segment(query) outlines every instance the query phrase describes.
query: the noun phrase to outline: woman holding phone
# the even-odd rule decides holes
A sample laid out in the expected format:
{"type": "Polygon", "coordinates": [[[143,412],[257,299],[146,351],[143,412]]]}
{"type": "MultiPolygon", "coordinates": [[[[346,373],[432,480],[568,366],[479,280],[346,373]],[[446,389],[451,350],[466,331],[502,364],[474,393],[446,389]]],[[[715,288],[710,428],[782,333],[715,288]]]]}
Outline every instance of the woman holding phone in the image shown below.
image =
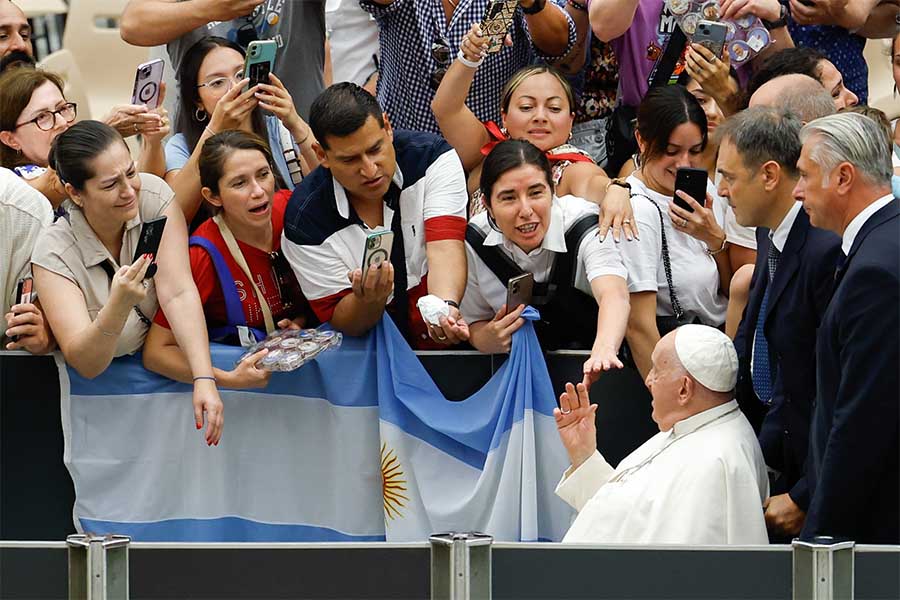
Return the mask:
{"type": "Polygon", "coordinates": [[[160,304],[172,317],[173,329],[186,354],[194,385],[194,412],[197,429],[202,426],[204,411],[208,422],[206,440],[209,445],[218,443],[222,426],[222,405],[213,376],[206,331],[203,325],[202,308],[188,266],[186,230],[182,213],[174,203],[172,190],[158,177],[138,172],[122,136],[108,125],[95,121],[82,121],[57,136],[50,151],[50,166],[56,171],[72,204],[68,219],[59,219],[39,235],[32,258],[35,286],[43,302],[44,313],[67,362],[84,377],[94,378],[108,368],[113,358],[137,352],[142,346],[152,318],[160,304]],[[134,257],[143,223],[164,216],[168,218],[157,254],[134,257]],[[158,262],[159,271],[153,278],[145,278],[151,263],[158,262]]]}
{"type": "Polygon", "coordinates": [[[511,139],[495,146],[485,159],[480,174],[480,185],[487,209],[473,218],[468,225],[467,240],[468,280],[460,311],[469,325],[471,344],[484,353],[510,352],[512,335],[525,322],[521,317],[524,306],[506,306],[508,278],[498,265],[508,264],[510,273],[527,273],[533,275],[534,289],[531,303],[541,312],[542,319],[536,327],[543,345],[548,348],[591,348],[591,355],[584,365],[585,384],[590,385],[603,371],[623,366],[616,355],[624,335],[629,312],[626,273],[617,245],[609,238],[601,242],[596,232],[597,205],[573,196],[559,198],[555,195],[551,165],[542,151],[528,141],[511,139]]]}
{"type": "Polygon", "coordinates": [[[181,64],[178,77],[180,83],[179,130],[166,145],[166,181],[174,190],[188,221],[193,220],[202,201],[200,176],[198,163],[203,144],[209,137],[227,130],[238,130],[253,133],[266,141],[273,156],[280,187],[293,189],[290,168],[284,156],[284,141],[288,141],[300,162],[301,171],[304,176],[319,164],[311,145],[315,140],[308,125],[299,117],[290,94],[275,74],[269,74],[269,83],[246,89],[250,79],[244,78],[245,53],[238,45],[224,38],[211,36],[201,39],[188,50],[181,64]]]}
{"type": "MultiPolygon", "coordinates": [[[[227,131],[211,137],[205,142],[200,157],[200,172],[203,198],[217,209],[217,215],[198,227],[190,241],[190,260],[192,273],[204,307],[206,325],[212,340],[236,345],[261,339],[274,328],[297,328],[313,324],[314,317],[291,268],[280,250],[285,209],[291,194],[285,190],[276,192],[272,160],[268,147],[263,140],[252,134],[239,131],[227,131]],[[240,314],[231,314],[229,304],[240,305],[240,314]]],[[[161,310],[155,318],[144,347],[144,363],[150,369],[178,381],[190,381],[191,373],[186,364],[185,355],[169,325],[168,314],[161,310]]],[[[265,350],[243,361],[232,371],[212,370],[219,384],[231,388],[258,388],[267,385],[270,373],[254,366],[266,354],[265,350]]]]}
{"type": "MultiPolygon", "coordinates": [[[[54,170],[49,167],[48,160],[51,145],[58,135],[67,130],[77,118],[77,106],[64,98],[64,80],[57,74],[39,69],[26,67],[7,70],[0,79],[0,166],[13,170],[28,183],[47,197],[54,209],[59,209],[66,197],[66,193],[54,170]]],[[[141,157],[137,167],[140,171],[162,175],[164,160],[162,140],[169,134],[168,112],[161,106],[145,116],[154,118],[140,126],[143,135],[141,157]]],[[[58,210],[58,216],[65,211],[58,210]]]]}
{"type": "Polygon", "coordinates": [[[638,231],[633,222],[627,190],[611,181],[586,153],[568,144],[574,120],[575,103],[572,88],[562,74],[548,65],[533,65],[521,69],[510,78],[501,92],[501,107],[502,127],[492,122],[482,123],[465,104],[478,66],[495,55],[487,56],[488,38],[482,36],[479,24],[474,24],[460,46],[464,60],[455,60],[445,74],[432,102],[432,108],[443,135],[458,153],[469,178],[470,217],[484,210],[485,204],[478,182],[484,156],[498,143],[507,139],[525,139],[543,151],[551,162],[554,186],[561,196],[571,195],[586,199],[602,207],[601,237],[612,227],[616,241],[622,233],[628,239],[635,237],[638,231]]]}
{"type": "Polygon", "coordinates": [[[720,328],[725,322],[727,295],[732,273],[726,250],[728,245],[723,227],[724,212],[716,209],[709,191],[713,185],[707,180],[707,194],[702,203],[680,191],[676,193],[689,210],[674,203],[676,175],[680,167],[700,167],[703,154],[708,142],[707,119],[699,103],[683,86],[656,87],[649,91],[638,108],[636,136],[640,151],[641,167],[628,177],[635,214],[642,236],[637,243],[620,245],[620,250],[629,275],[631,310],[626,338],[636,366],[645,378],[650,368],[650,354],[661,336],[679,324],[693,321],[720,328]]]}

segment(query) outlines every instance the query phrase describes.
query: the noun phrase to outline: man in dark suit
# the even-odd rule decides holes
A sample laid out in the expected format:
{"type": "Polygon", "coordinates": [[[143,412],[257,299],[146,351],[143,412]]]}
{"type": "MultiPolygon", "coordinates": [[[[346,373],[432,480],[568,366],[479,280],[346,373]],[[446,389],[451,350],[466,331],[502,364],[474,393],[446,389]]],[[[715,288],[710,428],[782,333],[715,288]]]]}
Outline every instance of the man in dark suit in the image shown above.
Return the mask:
{"type": "Polygon", "coordinates": [[[883,134],[872,120],[857,114],[837,114],[810,122],[801,133],[803,146],[798,166],[801,175],[794,196],[802,201],[813,225],[841,234],[844,259],[836,271],[834,291],[818,332],[816,353],[817,393],[810,435],[810,463],[808,473],[811,501],[801,536],[806,541],[818,536],[850,539],[860,543],[900,544],[900,337],[900,206],[891,193],[891,158],[883,134]]]}
{"type": "Polygon", "coordinates": [[[757,227],[757,258],[748,301],[735,343],[740,361],[737,400],[757,432],[768,468],[779,474],[772,483],[772,496],[765,506],[766,523],[774,540],[798,535],[810,501],[805,470],[810,422],[816,387],[815,358],[816,333],[831,294],[834,270],[840,250],[840,238],[833,233],[811,227],[808,218],[792,194],[798,179],[796,164],[800,154],[800,120],[776,108],[754,107],[734,116],[719,128],[720,146],[717,169],[721,176],[718,193],[729,200],[740,225],[757,227]]]}

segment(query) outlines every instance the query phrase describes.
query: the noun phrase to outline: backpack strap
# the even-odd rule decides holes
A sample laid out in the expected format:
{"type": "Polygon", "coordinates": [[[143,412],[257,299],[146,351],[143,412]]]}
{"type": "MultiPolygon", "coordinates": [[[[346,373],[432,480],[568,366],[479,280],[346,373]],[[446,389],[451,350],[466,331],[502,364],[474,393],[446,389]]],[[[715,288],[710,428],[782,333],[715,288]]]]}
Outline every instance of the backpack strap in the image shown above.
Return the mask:
{"type": "Polygon", "coordinates": [[[466,241],[477,255],[501,282],[505,288],[511,278],[524,274],[523,270],[497,246],[485,246],[484,242],[487,237],[476,227],[470,223],[466,229],[466,241]]]}
{"type": "MultiPolygon", "coordinates": [[[[225,303],[228,325],[208,330],[212,341],[219,341],[234,337],[237,333],[237,327],[247,327],[246,321],[232,273],[219,250],[210,240],[199,236],[190,236],[189,241],[189,246],[199,246],[206,251],[213,263],[225,303]]],[[[248,328],[258,341],[265,338],[266,334],[258,329],[248,328]]]]}
{"type": "Polygon", "coordinates": [[[289,175],[294,186],[298,185],[303,179],[302,171],[299,157],[290,133],[282,123],[278,120],[279,136],[282,153],[288,167],[289,175]]]}
{"type": "Polygon", "coordinates": [[[565,241],[567,252],[557,258],[552,279],[556,289],[574,288],[577,271],[575,267],[581,242],[590,232],[598,227],[598,216],[594,214],[587,214],[575,221],[565,233],[565,241]]]}

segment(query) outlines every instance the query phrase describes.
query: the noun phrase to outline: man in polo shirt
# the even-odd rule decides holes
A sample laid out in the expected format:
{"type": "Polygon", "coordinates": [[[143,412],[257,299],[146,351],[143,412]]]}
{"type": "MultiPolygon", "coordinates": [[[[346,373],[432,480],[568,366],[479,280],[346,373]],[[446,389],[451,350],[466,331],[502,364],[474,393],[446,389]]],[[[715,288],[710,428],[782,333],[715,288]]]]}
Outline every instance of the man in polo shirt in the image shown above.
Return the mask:
{"type": "Polygon", "coordinates": [[[467,272],[464,246],[467,193],[464,173],[458,155],[441,137],[428,133],[394,130],[374,97],[354,83],[339,83],[327,89],[312,103],[309,122],[318,144],[313,145],[322,164],[295,189],[286,211],[282,248],[319,319],[350,335],[363,335],[380,321],[385,308],[413,348],[430,348],[468,339],[468,328],[459,316],[458,305],[464,292],[467,272]],[[387,229],[394,232],[390,260],[363,273],[361,269],[367,235],[387,229]],[[415,303],[428,293],[447,302],[450,314],[437,325],[425,324],[415,303]]]}

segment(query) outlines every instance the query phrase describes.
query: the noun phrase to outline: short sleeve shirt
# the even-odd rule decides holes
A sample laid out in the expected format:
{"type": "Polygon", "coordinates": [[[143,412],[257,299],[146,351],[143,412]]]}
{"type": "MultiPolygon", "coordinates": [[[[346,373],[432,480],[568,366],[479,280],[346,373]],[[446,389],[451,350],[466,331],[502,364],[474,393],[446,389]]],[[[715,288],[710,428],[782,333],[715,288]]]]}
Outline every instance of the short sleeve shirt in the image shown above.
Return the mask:
{"type": "MultiPolygon", "coordinates": [[[[553,199],[548,228],[541,246],[527,253],[489,226],[486,211],[474,216],[470,224],[485,234],[485,246],[496,246],[524,271],[533,274],[536,283],[546,282],[551,275],[555,256],[573,250],[566,247],[565,233],[572,225],[586,215],[597,216],[599,209],[597,205],[571,195],[553,199]]],[[[462,316],[470,323],[492,319],[496,313],[506,301],[506,282],[500,281],[467,242],[466,247],[468,270],[467,284],[461,307],[462,316]]],[[[576,250],[575,273],[575,288],[592,297],[591,281],[599,277],[609,275],[626,278],[627,274],[616,244],[611,236],[607,236],[602,243],[597,235],[589,234],[584,237],[576,250]]]]}
{"type": "MultiPolygon", "coordinates": [[[[284,157],[280,134],[282,125],[275,115],[267,115],[265,121],[267,132],[267,140],[278,173],[288,190],[294,188],[287,163],[284,157]]],[[[165,147],[166,172],[182,169],[189,160],[191,155],[195,149],[188,147],[187,139],[184,134],[178,133],[169,138],[165,147]]],[[[299,157],[299,148],[297,152],[299,157]]]]}
{"type": "Polygon", "coordinates": [[[37,239],[43,230],[51,225],[52,219],[52,210],[49,201],[39,192],[30,186],[11,171],[0,167],[0,283],[2,294],[0,302],[0,316],[5,315],[17,301],[16,296],[17,284],[20,279],[31,276],[31,255],[37,239]]]}
{"type": "MultiPolygon", "coordinates": [[[[286,210],[282,249],[297,276],[303,291],[317,317],[324,322],[330,320],[339,301],[352,291],[346,274],[361,267],[366,237],[371,232],[389,229],[395,212],[385,203],[383,210],[383,225],[370,230],[355,212],[344,190],[328,170],[320,166],[296,187],[286,210]]],[[[422,322],[414,301],[427,293],[426,242],[450,239],[462,241],[465,235],[467,194],[465,177],[459,157],[446,141],[434,134],[394,130],[394,143],[397,165],[392,184],[399,189],[400,222],[405,253],[411,330],[422,322]]]]}
{"type": "MultiPolygon", "coordinates": [[[[276,323],[283,318],[296,318],[306,307],[306,302],[300,293],[293,272],[277,272],[270,253],[240,241],[236,240],[258,287],[265,298],[276,323]]],[[[204,309],[207,325],[211,329],[229,325],[223,291],[212,259],[207,251],[199,246],[191,246],[189,250],[192,274],[204,309]]],[[[193,236],[204,238],[212,242],[223,258],[233,279],[247,325],[252,328],[266,329],[261,306],[244,272],[233,258],[215,222],[210,218],[198,227],[193,236]]],[[[273,196],[271,219],[273,240],[273,254],[280,250],[285,209],[291,193],[283,189],[273,196]]],[[[168,328],[169,323],[161,309],[153,321],[168,328]]]]}
{"type": "Polygon", "coordinates": [[[703,324],[719,327],[725,320],[727,300],[719,291],[720,281],[715,258],[708,254],[705,244],[682,232],[675,230],[668,214],[668,204],[671,198],[651,190],[632,174],[627,180],[632,187],[632,206],[641,236],[639,240],[618,244],[628,273],[628,288],[630,293],[652,291],[657,293],[657,316],[670,316],[674,315],[662,256],[661,211],[670,259],[672,283],[681,306],[687,318],[698,317],[703,324]]]}
{"type": "MultiPolygon", "coordinates": [[[[432,45],[441,40],[449,46],[451,61],[456,58],[461,42],[473,23],[481,22],[489,5],[488,0],[459,0],[448,24],[441,0],[396,0],[385,7],[371,0],[359,0],[361,7],[375,17],[380,30],[381,71],[377,89],[379,102],[396,128],[433,132],[440,132],[430,105],[435,93],[430,84],[432,75],[438,68],[450,65],[438,64],[432,52],[432,45]]],[[[516,71],[540,59],[556,58],[542,55],[532,45],[526,22],[521,10],[517,10],[510,31],[513,45],[488,56],[476,73],[466,103],[480,121],[500,121],[499,98],[502,87],[516,71]]],[[[551,0],[544,10],[561,10],[568,22],[569,36],[564,56],[575,42],[575,27],[570,17],[555,1],[551,0]]]]}
{"type": "MultiPolygon", "coordinates": [[[[69,211],[69,220],[59,219],[42,232],[35,246],[32,263],[71,281],[79,287],[84,297],[90,318],[94,320],[109,298],[111,279],[103,264],[107,263],[114,272],[124,265],[130,265],[140,237],[141,226],[146,221],[162,216],[175,194],[162,179],[150,174],[140,173],[141,183],[138,214],[125,224],[121,251],[118,257],[113,257],[96,235],[80,208],[73,205],[69,211]]],[[[151,278],[146,298],[129,315],[117,342],[115,357],[136,353],[141,347],[150,325],[141,318],[151,319],[159,307],[154,283],[151,278]]]]}
{"type": "Polygon", "coordinates": [[[239,39],[276,40],[278,47],[273,72],[281,79],[290,93],[300,115],[306,120],[311,103],[324,88],[323,75],[325,30],[324,0],[264,0],[248,16],[224,22],[213,21],[169,42],[166,47],[176,73],[190,47],[204,37],[219,36],[237,43],[239,39]]]}

